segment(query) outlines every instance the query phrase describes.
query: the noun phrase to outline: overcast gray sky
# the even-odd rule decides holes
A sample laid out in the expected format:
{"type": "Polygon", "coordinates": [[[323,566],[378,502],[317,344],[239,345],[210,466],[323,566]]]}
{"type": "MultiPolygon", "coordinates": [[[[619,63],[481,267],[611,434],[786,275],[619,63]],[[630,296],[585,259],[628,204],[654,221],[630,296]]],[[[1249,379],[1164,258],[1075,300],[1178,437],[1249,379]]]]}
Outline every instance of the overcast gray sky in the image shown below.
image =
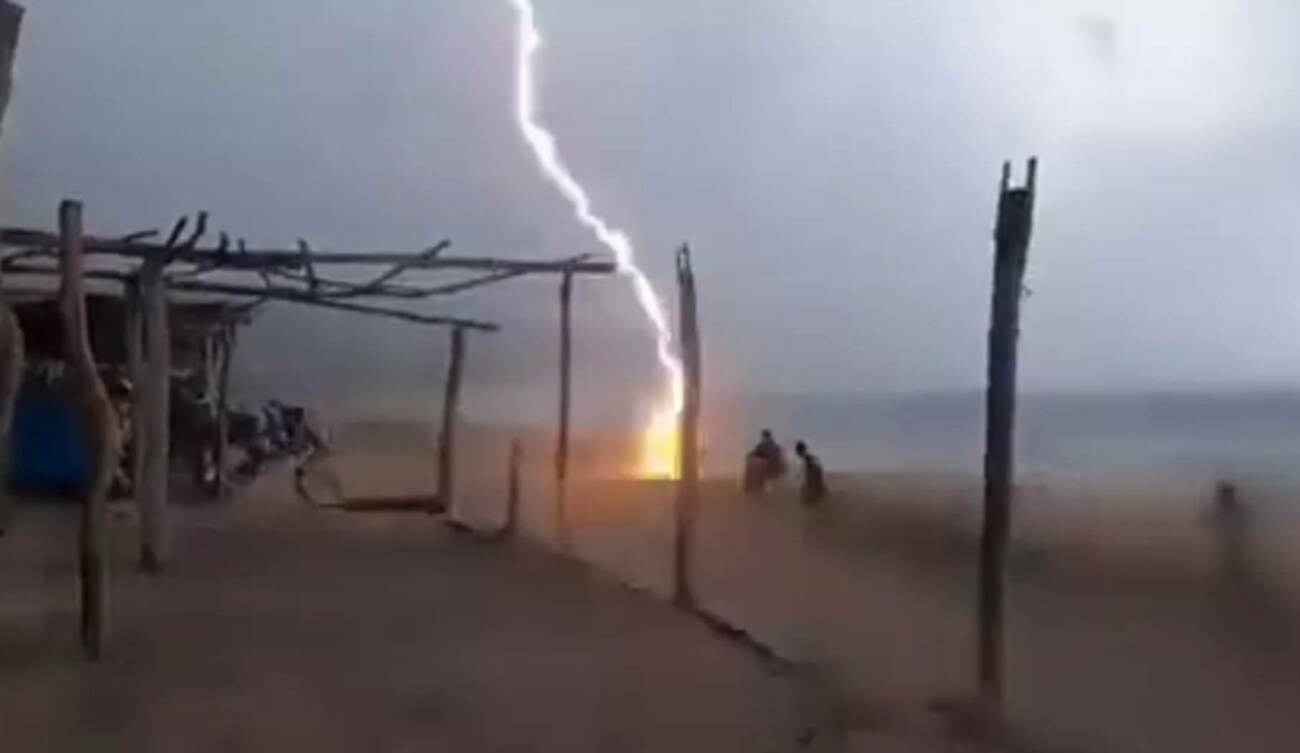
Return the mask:
{"type": "MultiPolygon", "coordinates": [[[[710,386],[761,391],[900,390],[974,387],[982,382],[995,183],[1001,159],[1041,156],[1041,195],[1024,312],[1023,380],[1031,389],[1118,388],[1231,383],[1295,383],[1300,369],[1300,5],[1286,0],[954,0],[919,3],[908,0],[536,0],[545,35],[541,77],[544,115],[601,212],[631,233],[656,284],[669,294],[672,248],[685,239],[695,247],[710,386]]],[[[460,253],[550,257],[597,249],[538,173],[511,120],[514,16],[507,0],[228,0],[224,2],[30,0],[3,154],[6,219],[49,227],[60,196],[84,198],[90,228],[104,232],[167,224],[180,213],[206,207],[223,227],[260,245],[288,244],[301,235],[324,248],[373,247],[414,250],[449,235],[460,253]]],[[[283,312],[272,316],[250,337],[259,368],[326,369],[355,386],[429,381],[440,369],[441,333],[341,317],[283,312]]],[[[553,285],[525,283],[453,304],[458,311],[498,319],[509,331],[473,342],[475,384],[551,393],[556,314],[553,285]]],[[[652,342],[622,280],[583,282],[578,316],[581,380],[616,404],[631,405],[656,392],[652,342]]]]}

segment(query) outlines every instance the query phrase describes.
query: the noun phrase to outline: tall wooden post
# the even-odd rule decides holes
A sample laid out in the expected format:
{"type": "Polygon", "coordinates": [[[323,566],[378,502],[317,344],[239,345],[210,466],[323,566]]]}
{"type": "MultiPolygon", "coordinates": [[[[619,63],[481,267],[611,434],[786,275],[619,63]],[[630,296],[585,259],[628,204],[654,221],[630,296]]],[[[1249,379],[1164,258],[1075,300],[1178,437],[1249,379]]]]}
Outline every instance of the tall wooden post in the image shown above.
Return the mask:
{"type": "Polygon", "coordinates": [[[194,488],[210,494],[214,487],[210,481],[209,471],[213,460],[215,429],[217,414],[215,397],[219,354],[218,333],[214,330],[204,334],[200,347],[200,363],[202,378],[201,393],[203,400],[194,418],[195,424],[188,429],[188,456],[194,488]]]}
{"type": "Polygon", "coordinates": [[[132,389],[131,423],[132,455],[131,479],[133,496],[139,506],[147,483],[144,445],[147,417],[144,394],[147,388],[147,377],[144,334],[144,326],[139,281],[135,279],[125,284],[124,289],[127,367],[132,389]]]}
{"type": "Polygon", "coordinates": [[[142,390],[137,392],[143,408],[144,420],[141,449],[144,453],[144,483],[138,494],[141,517],[140,562],[142,568],[149,571],[159,571],[165,562],[168,536],[166,514],[169,475],[171,343],[165,280],[163,275],[166,259],[152,256],[143,263],[140,274],[140,291],[145,347],[145,373],[142,390]]]}
{"type": "Polygon", "coordinates": [[[23,7],[9,0],[0,0],[0,121],[2,121],[9,100],[12,87],[12,74],[13,62],[16,55],[23,17],[25,12],[23,7]]]}
{"type": "Polygon", "coordinates": [[[986,402],[986,445],[984,461],[984,504],[979,566],[977,660],[978,684],[981,698],[992,706],[1000,705],[1003,691],[1003,636],[1004,568],[1010,523],[1014,476],[1014,427],[1020,303],[1031,233],[1036,179],[1036,158],[1028,161],[1026,185],[1022,188],[1010,188],[1010,163],[1003,163],[995,233],[996,243],[989,338],[988,382],[986,402]]]}
{"type": "Polygon", "coordinates": [[[236,330],[234,324],[226,324],[218,337],[218,346],[217,351],[219,359],[217,385],[217,436],[214,450],[215,484],[214,493],[224,494],[228,487],[227,483],[226,452],[229,441],[229,413],[228,400],[229,378],[236,340],[235,335],[236,330]]]}
{"type": "Polygon", "coordinates": [[[455,489],[455,439],[459,399],[461,387],[465,349],[465,333],[461,327],[452,328],[450,355],[444,395],[442,422],[439,446],[439,462],[438,493],[436,507],[441,506],[450,519],[454,519],[455,489]]]}
{"type": "Polygon", "coordinates": [[[4,533],[12,514],[13,503],[8,489],[9,475],[10,435],[14,411],[25,370],[25,342],[22,330],[16,314],[6,305],[0,302],[0,534],[4,533]]]}
{"type": "Polygon", "coordinates": [[[573,276],[572,272],[567,271],[563,274],[560,290],[560,377],[559,418],[555,460],[557,481],[562,487],[567,479],[569,444],[570,406],[571,396],[571,304],[573,276]]]}
{"type": "Polygon", "coordinates": [[[513,537],[517,529],[518,513],[521,491],[521,469],[523,458],[523,448],[520,440],[516,439],[511,441],[508,463],[508,483],[506,516],[501,531],[502,537],[513,537]]]}
{"type": "Polygon", "coordinates": [[[560,362],[558,430],[555,457],[556,487],[554,501],[554,521],[559,549],[567,552],[571,544],[567,513],[567,478],[569,451],[571,392],[571,359],[572,355],[571,332],[571,308],[573,273],[567,270],[563,275],[560,287],[560,362]]]}
{"type": "MultiPolygon", "coordinates": [[[[0,535],[4,532],[12,512],[12,503],[8,492],[10,444],[9,440],[14,408],[25,368],[25,346],[23,334],[17,316],[4,301],[0,299],[0,535]]],[[[0,0],[0,125],[3,122],[11,90],[13,61],[15,57],[23,13],[23,8],[6,0],[0,0]]]]}
{"type": "Polygon", "coordinates": [[[695,602],[690,580],[690,558],[699,491],[699,462],[698,455],[702,365],[697,313],[696,290],[689,249],[683,245],[677,256],[677,266],[680,302],[680,338],[684,385],[684,402],[679,418],[679,475],[675,508],[674,564],[674,602],[684,608],[693,607],[695,602]]]}
{"type": "Polygon", "coordinates": [[[63,201],[59,211],[61,258],[60,307],[70,386],[84,422],[92,448],[92,471],[84,495],[79,533],[79,561],[82,643],[87,656],[92,659],[99,658],[107,628],[107,576],[108,540],[107,497],[118,452],[118,430],[105,387],[99,376],[90,344],[85,303],[82,236],[82,208],[79,202],[63,201]]]}

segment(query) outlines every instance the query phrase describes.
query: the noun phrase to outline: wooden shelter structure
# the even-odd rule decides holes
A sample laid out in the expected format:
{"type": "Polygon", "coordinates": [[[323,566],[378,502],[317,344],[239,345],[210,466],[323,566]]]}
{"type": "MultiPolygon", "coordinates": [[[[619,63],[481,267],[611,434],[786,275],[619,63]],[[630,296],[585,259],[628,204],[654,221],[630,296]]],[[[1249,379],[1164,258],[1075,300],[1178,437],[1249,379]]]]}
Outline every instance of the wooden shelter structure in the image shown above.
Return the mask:
{"type": "MultiPolygon", "coordinates": [[[[467,332],[490,333],[499,328],[489,321],[412,308],[409,304],[441,299],[469,290],[529,275],[559,274],[561,281],[562,320],[567,323],[572,277],[582,274],[612,274],[615,264],[582,256],[552,261],[443,256],[451,244],[444,240],[421,252],[317,252],[301,241],[297,250],[250,250],[242,240],[233,245],[225,232],[214,245],[200,245],[207,232],[208,216],[200,212],[191,230],[189,217],[180,218],[164,241],[157,243],[158,231],[136,233],[120,238],[84,237],[83,250],[89,261],[83,279],[121,285],[120,306],[112,308],[101,295],[89,298],[93,352],[98,358],[143,364],[147,368],[137,381],[146,386],[148,374],[160,370],[152,361],[174,349],[159,347],[164,339],[185,350],[201,349],[195,356],[203,367],[219,373],[227,372],[234,326],[268,303],[284,303],[330,309],[452,329],[452,367],[448,377],[447,403],[456,403],[467,332]],[[411,281],[416,274],[446,272],[471,273],[462,279],[421,284],[411,281]],[[380,266],[359,280],[325,276],[325,269],[345,268],[352,271],[380,266]],[[170,299],[174,292],[205,295],[205,302],[179,305],[170,299]]],[[[0,227],[0,273],[7,277],[59,275],[59,234],[28,229],[0,227]]],[[[38,304],[20,303],[24,310],[36,306],[26,318],[39,326],[51,326],[53,303],[45,302],[43,315],[38,304]]],[[[567,326],[561,336],[561,375],[568,375],[571,349],[567,326]]],[[[560,427],[568,426],[568,391],[561,395],[560,427]]],[[[557,465],[564,467],[568,441],[560,432],[557,465]]],[[[443,419],[443,444],[451,444],[455,425],[443,419]]],[[[147,405],[140,407],[146,419],[157,412],[147,405]]]]}
{"type": "MultiPolygon", "coordinates": [[[[61,205],[59,232],[10,227],[0,228],[0,274],[4,277],[58,277],[62,282],[59,301],[14,300],[17,324],[33,326],[33,342],[49,343],[53,330],[62,332],[63,355],[78,383],[87,424],[102,434],[107,423],[96,406],[107,400],[99,369],[106,363],[123,364],[135,386],[132,411],[139,433],[133,473],[141,517],[140,562],[147,569],[160,569],[167,558],[167,492],[171,379],[177,360],[200,367],[217,397],[218,448],[225,448],[227,427],[226,394],[235,328],[265,304],[281,303],[342,311],[450,329],[450,355],[438,452],[438,496],[434,508],[455,514],[454,464],[458,405],[469,333],[493,333],[499,327],[490,321],[452,314],[427,305],[465,291],[521,277],[554,274],[561,277],[561,319],[567,326],[573,278],[578,275],[607,275],[616,272],[614,263],[581,257],[539,261],[446,255],[451,241],[442,241],[420,252],[320,252],[300,240],[297,250],[254,250],[223,232],[207,245],[208,214],[180,218],[164,238],[155,229],[116,238],[83,234],[80,203],[67,201],[61,205]],[[120,295],[86,295],[85,282],[120,287],[120,295]],[[177,293],[204,296],[203,302],[183,303],[172,299],[177,293]],[[446,272],[459,274],[458,279],[428,279],[446,272]]],[[[90,500],[84,517],[83,554],[89,561],[82,584],[95,591],[102,531],[102,501],[90,500]]],[[[561,430],[557,442],[557,470],[567,466],[568,389],[570,338],[566,325],[561,336],[561,430]]],[[[118,438],[100,436],[93,441],[102,454],[97,469],[115,463],[118,438]]],[[[97,636],[102,617],[89,620],[87,629],[97,636]]],[[[100,638],[87,638],[87,651],[95,654],[100,638]]],[[[86,609],[101,610],[100,599],[88,598],[86,609]]],[[[225,462],[217,460],[218,473],[224,473],[225,462]]],[[[92,484],[92,497],[104,493],[92,484]]]]}
{"type": "MultiPolygon", "coordinates": [[[[160,569],[167,555],[167,499],[171,378],[174,363],[187,357],[174,343],[196,343],[205,374],[217,393],[218,453],[226,446],[227,424],[226,397],[235,326],[264,304],[285,303],[393,319],[420,325],[450,328],[451,357],[444,398],[439,451],[439,507],[454,512],[454,465],[458,399],[469,333],[494,333],[498,326],[489,321],[456,315],[430,304],[459,293],[525,276],[561,275],[560,410],[555,469],[562,488],[568,456],[571,291],[575,275],[612,275],[616,264],[583,256],[552,260],[526,260],[448,255],[448,239],[417,252],[370,251],[320,252],[301,239],[293,249],[254,249],[223,231],[210,238],[208,213],[179,219],[166,235],[155,229],[114,237],[84,233],[81,202],[65,201],[59,205],[57,229],[50,231],[16,227],[0,227],[0,278],[7,288],[14,277],[58,279],[57,299],[19,302],[0,294],[0,532],[5,524],[8,438],[14,404],[26,359],[24,327],[32,327],[32,342],[47,350],[56,329],[77,405],[94,451],[93,471],[84,493],[79,540],[83,646],[88,656],[98,657],[106,629],[106,495],[120,449],[120,432],[99,367],[107,358],[123,363],[134,384],[131,412],[139,434],[132,473],[141,517],[140,563],[147,569],[160,569]],[[172,299],[177,293],[206,295],[214,309],[205,312],[172,299]],[[113,304],[100,295],[87,296],[87,280],[120,291],[113,304]],[[460,275],[455,279],[430,279],[449,272],[460,275]]],[[[4,120],[24,10],[11,0],[0,0],[0,124],[4,120]]],[[[224,472],[224,459],[217,458],[218,473],[224,472]]]]}

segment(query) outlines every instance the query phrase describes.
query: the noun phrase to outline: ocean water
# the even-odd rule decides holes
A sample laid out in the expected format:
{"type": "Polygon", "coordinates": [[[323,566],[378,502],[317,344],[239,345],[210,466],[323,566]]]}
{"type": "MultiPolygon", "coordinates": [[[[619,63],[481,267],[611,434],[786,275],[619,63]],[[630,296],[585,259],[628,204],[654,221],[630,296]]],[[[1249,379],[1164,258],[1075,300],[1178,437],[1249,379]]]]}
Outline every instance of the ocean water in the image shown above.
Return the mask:
{"type": "MultiPolygon", "coordinates": [[[[1251,479],[1300,486],[1300,390],[1198,391],[1021,394],[1016,425],[1018,474],[1094,480],[1106,474],[1197,483],[1218,478],[1251,479]]],[[[804,438],[831,471],[885,471],[979,475],[983,464],[984,393],[971,390],[893,395],[827,394],[743,396],[706,393],[704,404],[704,466],[712,474],[739,474],[744,454],[764,427],[772,429],[778,440],[791,451],[796,440],[804,438]]],[[[288,393],[320,413],[329,424],[339,425],[364,420],[390,424],[412,424],[428,442],[435,436],[440,414],[440,394],[426,386],[420,391],[362,390],[345,396],[312,394],[301,389],[288,393]]],[[[511,427],[546,438],[553,434],[554,398],[553,393],[501,396],[478,387],[470,389],[463,413],[468,423],[511,427]]],[[[597,408],[602,396],[584,394],[575,408],[575,432],[592,436],[636,435],[636,419],[625,398],[597,408]]]]}
{"type": "MultiPolygon", "coordinates": [[[[1196,478],[1243,477],[1300,483],[1300,391],[1193,392],[1021,395],[1017,416],[1017,461],[1020,472],[1059,476],[1093,476],[1110,473],[1134,476],[1196,478]]],[[[829,468],[849,470],[886,470],[979,474],[982,462],[984,419],[983,393],[972,391],[891,396],[830,395],[772,396],[706,406],[708,465],[721,471],[733,465],[762,428],[770,428],[787,448],[800,438],[808,442],[829,468]]]]}

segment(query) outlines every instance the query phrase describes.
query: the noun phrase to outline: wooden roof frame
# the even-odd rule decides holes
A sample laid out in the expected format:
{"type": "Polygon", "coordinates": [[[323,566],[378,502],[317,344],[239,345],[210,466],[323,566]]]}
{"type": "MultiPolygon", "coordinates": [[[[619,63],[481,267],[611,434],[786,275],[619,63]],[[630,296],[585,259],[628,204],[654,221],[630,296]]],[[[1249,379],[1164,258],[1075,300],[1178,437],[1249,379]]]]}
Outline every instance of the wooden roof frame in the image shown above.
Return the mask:
{"type": "MultiPolygon", "coordinates": [[[[138,269],[86,269],[85,278],[132,283],[146,264],[162,265],[166,289],[252,299],[254,305],[275,301],[388,318],[419,324],[487,332],[499,331],[499,325],[489,321],[356,302],[365,299],[412,301],[449,296],[524,276],[558,274],[569,280],[575,275],[608,275],[618,271],[614,262],[592,260],[588,254],[553,260],[523,260],[443,255],[452,243],[446,239],[420,252],[365,251],[321,252],[299,239],[297,250],[250,250],[241,238],[232,244],[229,234],[221,232],[215,245],[200,246],[208,231],[209,215],[199,211],[191,229],[188,215],[180,218],[163,241],[158,230],[149,230],[113,238],[84,235],[83,246],[86,257],[107,256],[139,262],[138,269]],[[413,272],[450,270],[480,273],[469,278],[435,284],[417,284],[408,277],[413,272]],[[377,274],[362,282],[323,277],[316,270],[341,267],[356,268],[383,267],[377,274]],[[254,283],[209,279],[210,274],[239,273],[256,275],[254,283]]],[[[39,263],[43,259],[58,261],[59,234],[14,226],[0,228],[0,274],[55,277],[59,266],[39,263]]]]}

